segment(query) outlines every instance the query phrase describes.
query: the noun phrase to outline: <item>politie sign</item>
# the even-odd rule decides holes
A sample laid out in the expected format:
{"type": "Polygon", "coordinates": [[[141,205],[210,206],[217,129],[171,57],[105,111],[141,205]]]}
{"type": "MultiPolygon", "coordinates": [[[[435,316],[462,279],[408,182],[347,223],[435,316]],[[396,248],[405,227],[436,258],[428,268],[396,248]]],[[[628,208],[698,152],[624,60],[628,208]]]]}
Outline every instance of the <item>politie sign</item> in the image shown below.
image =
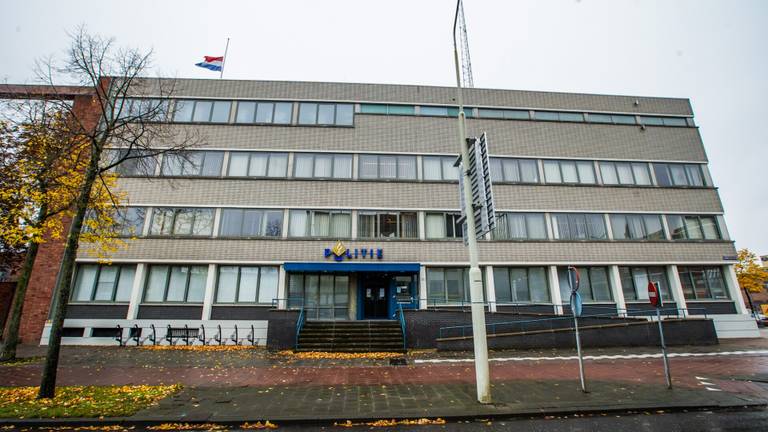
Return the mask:
{"type": "Polygon", "coordinates": [[[339,240],[333,248],[324,248],[324,258],[332,257],[336,261],[342,261],[345,259],[376,259],[380,260],[383,259],[383,248],[361,248],[349,249],[339,240]]]}
{"type": "Polygon", "coordinates": [[[648,291],[648,295],[650,303],[657,308],[662,308],[662,300],[661,295],[658,284],[659,283],[649,282],[647,287],[648,291]]]}

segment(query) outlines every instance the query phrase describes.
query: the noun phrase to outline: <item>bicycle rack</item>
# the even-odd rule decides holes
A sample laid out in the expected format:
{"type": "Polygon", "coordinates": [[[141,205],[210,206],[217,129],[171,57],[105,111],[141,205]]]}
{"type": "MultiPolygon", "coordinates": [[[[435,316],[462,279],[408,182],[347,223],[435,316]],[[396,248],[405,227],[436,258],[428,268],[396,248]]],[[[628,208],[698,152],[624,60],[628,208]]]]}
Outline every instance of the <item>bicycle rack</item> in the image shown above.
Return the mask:
{"type": "Polygon", "coordinates": [[[184,327],[184,335],[182,338],[187,346],[191,345],[190,344],[189,329],[187,324],[185,324],[184,327]]]}
{"type": "Polygon", "coordinates": [[[165,337],[165,339],[170,343],[168,344],[172,346],[175,345],[173,341],[173,338],[171,334],[171,326],[169,323],[167,326],[167,331],[165,337]]]}
{"type": "Polygon", "coordinates": [[[121,347],[125,346],[126,342],[123,341],[123,331],[122,327],[119,324],[115,327],[117,327],[117,335],[115,336],[115,340],[119,342],[119,346],[121,347]]]}
{"type": "Polygon", "coordinates": [[[221,325],[217,325],[218,330],[217,334],[214,338],[214,339],[220,346],[223,345],[222,332],[221,325]]]}
{"type": "Polygon", "coordinates": [[[238,336],[238,328],[236,324],[234,327],[234,331],[233,335],[231,335],[230,339],[235,342],[235,345],[240,345],[240,342],[238,336]]]}
{"type": "Polygon", "coordinates": [[[157,345],[157,336],[156,329],[153,323],[150,325],[151,331],[151,335],[148,336],[148,339],[152,342],[153,346],[157,345]]]}
{"type": "Polygon", "coordinates": [[[206,334],[204,325],[201,325],[200,328],[200,332],[198,335],[198,340],[200,340],[203,344],[204,346],[208,345],[208,341],[206,339],[206,334]]]}
{"type": "Polygon", "coordinates": [[[255,346],[256,342],[255,334],[255,330],[253,325],[251,325],[251,331],[247,338],[247,340],[252,344],[250,345],[255,346]]]}
{"type": "Polygon", "coordinates": [[[136,346],[138,346],[142,343],[140,343],[140,338],[141,328],[137,325],[139,324],[134,324],[133,328],[134,332],[132,339],[136,342],[136,346]]]}

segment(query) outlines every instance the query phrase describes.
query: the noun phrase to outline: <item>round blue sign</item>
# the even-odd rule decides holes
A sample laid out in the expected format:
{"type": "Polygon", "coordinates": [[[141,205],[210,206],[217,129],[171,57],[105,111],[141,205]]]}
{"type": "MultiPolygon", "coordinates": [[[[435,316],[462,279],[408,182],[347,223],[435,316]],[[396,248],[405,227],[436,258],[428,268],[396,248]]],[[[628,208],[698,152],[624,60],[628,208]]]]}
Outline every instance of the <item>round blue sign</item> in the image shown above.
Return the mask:
{"type": "Polygon", "coordinates": [[[578,292],[573,292],[571,296],[570,301],[571,310],[574,316],[579,317],[582,315],[582,311],[583,307],[581,296],[578,292]]]}

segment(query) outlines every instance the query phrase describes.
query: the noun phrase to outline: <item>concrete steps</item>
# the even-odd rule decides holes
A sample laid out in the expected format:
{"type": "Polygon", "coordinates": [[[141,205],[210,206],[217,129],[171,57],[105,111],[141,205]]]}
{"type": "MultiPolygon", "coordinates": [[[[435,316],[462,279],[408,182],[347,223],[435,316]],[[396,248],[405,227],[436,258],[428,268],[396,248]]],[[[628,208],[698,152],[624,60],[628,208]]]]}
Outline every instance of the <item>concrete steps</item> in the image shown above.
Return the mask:
{"type": "Polygon", "coordinates": [[[297,351],[350,352],[403,352],[403,338],[400,323],[396,321],[383,320],[381,321],[307,321],[300,332],[297,351]]]}

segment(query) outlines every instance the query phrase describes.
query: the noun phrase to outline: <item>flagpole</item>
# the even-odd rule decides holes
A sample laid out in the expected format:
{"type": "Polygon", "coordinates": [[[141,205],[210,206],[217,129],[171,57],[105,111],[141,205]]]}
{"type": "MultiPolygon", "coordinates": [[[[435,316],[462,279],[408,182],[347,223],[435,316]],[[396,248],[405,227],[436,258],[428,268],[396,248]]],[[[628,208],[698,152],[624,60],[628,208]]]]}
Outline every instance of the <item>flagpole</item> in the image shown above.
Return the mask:
{"type": "Polygon", "coordinates": [[[220,73],[220,79],[222,79],[227,56],[228,47],[230,39],[231,38],[227,38],[227,40],[225,48],[224,58],[222,62],[222,67],[220,73]]]}

